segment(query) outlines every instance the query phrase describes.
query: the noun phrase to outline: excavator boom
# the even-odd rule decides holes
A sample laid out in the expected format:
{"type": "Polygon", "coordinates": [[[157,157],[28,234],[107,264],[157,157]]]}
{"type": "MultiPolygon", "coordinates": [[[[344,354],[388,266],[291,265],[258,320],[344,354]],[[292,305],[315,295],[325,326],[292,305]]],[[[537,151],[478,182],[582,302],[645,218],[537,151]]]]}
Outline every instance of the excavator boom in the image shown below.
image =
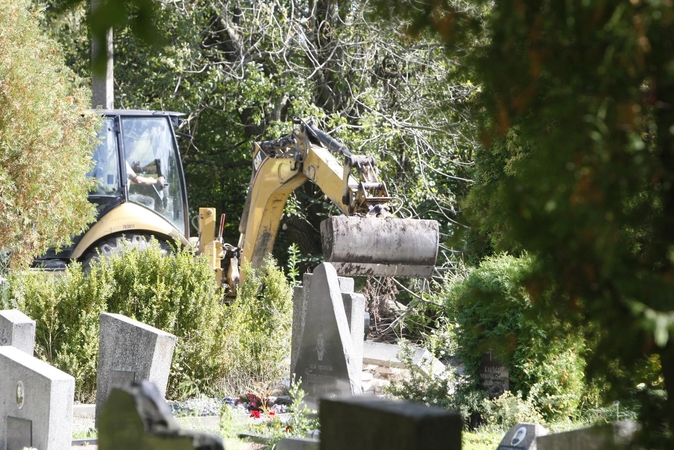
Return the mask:
{"type": "Polygon", "coordinates": [[[339,274],[347,276],[375,276],[430,277],[433,272],[439,244],[439,230],[437,221],[394,218],[389,205],[390,198],[383,182],[378,179],[374,159],[366,156],[353,155],[347,148],[319,129],[311,122],[295,118],[295,123],[299,125],[292,134],[272,141],[254,143],[254,167],[243,217],[240,225],[242,258],[251,261],[253,267],[259,267],[267,254],[271,252],[288,195],[310,179],[345,215],[332,217],[321,224],[322,242],[325,260],[334,264],[339,274]]]}
{"type": "MultiPolygon", "coordinates": [[[[215,272],[230,286],[230,291],[235,290],[239,275],[237,270],[239,261],[248,260],[253,268],[261,267],[265,257],[272,251],[287,199],[293,191],[310,179],[344,214],[326,219],[321,225],[322,243],[325,261],[333,263],[339,274],[346,276],[373,276],[428,277],[432,276],[437,255],[439,240],[439,227],[437,221],[395,218],[392,213],[385,183],[379,180],[374,159],[368,156],[354,155],[343,145],[319,129],[311,122],[295,118],[296,127],[290,135],[270,141],[253,143],[253,171],[239,229],[241,234],[237,247],[223,245],[219,236],[219,245],[208,246],[203,234],[200,238],[200,250],[222,261],[222,267],[215,272]]],[[[204,210],[200,215],[204,224],[208,215],[215,213],[204,210]]]]}

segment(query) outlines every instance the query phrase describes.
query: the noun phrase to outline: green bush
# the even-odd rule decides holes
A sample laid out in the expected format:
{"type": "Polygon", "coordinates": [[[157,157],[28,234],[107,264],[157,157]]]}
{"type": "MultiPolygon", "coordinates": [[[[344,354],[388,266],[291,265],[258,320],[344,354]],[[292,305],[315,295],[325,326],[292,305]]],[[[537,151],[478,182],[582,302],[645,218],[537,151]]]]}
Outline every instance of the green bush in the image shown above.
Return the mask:
{"type": "Polygon", "coordinates": [[[77,378],[75,395],[76,399],[82,401],[91,401],[95,398],[98,345],[99,314],[106,309],[106,300],[111,292],[111,280],[108,273],[93,271],[90,277],[85,277],[78,266],[73,266],[60,276],[34,271],[13,272],[9,275],[7,292],[0,305],[0,309],[17,308],[36,321],[36,356],[77,378]]]}
{"type": "Polygon", "coordinates": [[[262,392],[273,388],[276,382],[289,376],[289,365],[292,319],[292,290],[282,270],[278,267],[273,259],[267,258],[259,271],[252,271],[248,265],[243,267],[243,272],[247,275],[243,284],[239,287],[236,300],[228,307],[224,327],[226,331],[225,356],[225,390],[230,393],[253,392],[262,392]]]}
{"type": "Polygon", "coordinates": [[[536,317],[532,312],[527,282],[535,268],[535,261],[526,255],[518,258],[505,254],[485,259],[479,267],[471,270],[464,276],[455,278],[446,283],[442,296],[446,305],[449,322],[457,325],[450,330],[456,343],[456,354],[463,362],[475,388],[479,387],[478,370],[483,353],[491,349],[496,358],[509,367],[510,387],[513,392],[521,392],[524,399],[533,403],[547,421],[561,419],[575,414],[585,388],[583,377],[584,364],[583,353],[585,349],[582,336],[567,331],[563,340],[557,337],[562,333],[550,333],[553,329],[563,325],[536,317]]]}
{"type": "Polygon", "coordinates": [[[167,391],[167,397],[178,399],[193,395],[214,393],[223,374],[224,323],[225,308],[221,303],[221,296],[214,283],[212,270],[204,258],[195,258],[190,251],[178,251],[166,256],[155,242],[145,252],[132,250],[107,258],[101,263],[94,263],[87,277],[78,265],[71,265],[61,276],[31,271],[10,274],[8,291],[2,301],[4,308],[18,308],[36,321],[36,347],[38,356],[76,378],[76,399],[82,401],[90,401],[95,397],[99,318],[101,312],[119,313],[178,336],[167,391]]]}
{"type": "Polygon", "coordinates": [[[13,267],[25,266],[36,256],[45,252],[48,248],[68,245],[71,236],[80,232],[95,218],[95,207],[86,200],[92,182],[84,176],[90,170],[93,145],[100,120],[97,116],[82,113],[90,104],[90,92],[66,65],[60,49],[40,28],[41,12],[30,0],[0,0],[0,250],[7,253],[13,267]]]}

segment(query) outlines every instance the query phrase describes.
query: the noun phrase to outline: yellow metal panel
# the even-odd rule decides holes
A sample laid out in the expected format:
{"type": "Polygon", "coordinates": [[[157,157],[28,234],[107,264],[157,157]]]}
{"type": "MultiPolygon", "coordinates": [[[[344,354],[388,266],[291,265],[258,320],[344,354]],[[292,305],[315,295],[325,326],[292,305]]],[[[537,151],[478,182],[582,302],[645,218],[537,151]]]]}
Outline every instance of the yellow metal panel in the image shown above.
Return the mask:
{"type": "Polygon", "coordinates": [[[72,255],[73,258],[79,258],[98,240],[107,236],[120,233],[128,233],[158,235],[168,236],[171,238],[177,239],[184,245],[189,245],[187,239],[180,233],[167,221],[160,216],[141,206],[130,202],[127,202],[120,205],[105,215],[102,219],[92,226],[75,248],[72,255]]]}
{"type": "Polygon", "coordinates": [[[288,196],[296,189],[307,181],[307,177],[294,168],[295,161],[288,158],[268,158],[263,161],[255,175],[255,179],[251,182],[250,203],[245,232],[241,242],[243,259],[250,261],[253,267],[260,267],[265,256],[272,251],[279,225],[288,196]]]}

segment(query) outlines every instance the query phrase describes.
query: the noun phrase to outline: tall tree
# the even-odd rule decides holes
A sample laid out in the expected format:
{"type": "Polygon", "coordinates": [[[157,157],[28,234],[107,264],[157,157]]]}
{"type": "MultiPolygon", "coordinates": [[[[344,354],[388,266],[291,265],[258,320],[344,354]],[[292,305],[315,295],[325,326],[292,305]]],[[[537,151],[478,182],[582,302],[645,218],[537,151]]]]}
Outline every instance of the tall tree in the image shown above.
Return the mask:
{"type": "Polygon", "coordinates": [[[24,265],[50,247],[57,247],[69,243],[71,236],[78,233],[93,219],[95,210],[86,200],[90,185],[84,176],[90,168],[90,157],[95,141],[98,118],[82,115],[89,102],[90,92],[81,86],[74,74],[66,65],[55,43],[46,36],[39,26],[40,16],[27,0],[0,0],[0,251],[9,255],[9,262],[15,266],[24,265]]]}
{"type": "MultiPolygon", "coordinates": [[[[670,448],[674,421],[674,276],[674,107],[674,10],[670,1],[587,0],[581,1],[496,0],[487,23],[490,39],[467,60],[483,90],[480,97],[484,115],[480,130],[484,147],[477,155],[476,183],[468,204],[473,225],[488,233],[495,248],[527,252],[541,263],[541,271],[524,283],[538,310],[563,319],[599,342],[590,365],[590,374],[605,381],[615,399],[624,399],[640,388],[642,419],[649,421],[653,446],[670,448]],[[642,368],[654,362],[659,369],[659,377],[644,378],[642,368]],[[657,415],[648,415],[662,406],[657,415]]],[[[428,29],[436,33],[451,55],[464,34],[460,25],[472,21],[470,12],[457,7],[458,2],[420,1],[414,10],[402,10],[403,2],[394,1],[381,8],[407,17],[414,29],[428,29]]]]}

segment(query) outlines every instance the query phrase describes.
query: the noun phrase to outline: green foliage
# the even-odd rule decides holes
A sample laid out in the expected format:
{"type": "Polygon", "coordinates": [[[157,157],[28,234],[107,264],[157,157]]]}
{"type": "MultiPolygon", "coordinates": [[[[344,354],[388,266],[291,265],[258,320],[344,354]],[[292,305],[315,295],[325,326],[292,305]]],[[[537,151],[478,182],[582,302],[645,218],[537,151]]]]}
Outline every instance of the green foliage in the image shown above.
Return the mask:
{"type": "Polygon", "coordinates": [[[253,432],[263,435],[268,438],[267,444],[273,449],[280,439],[294,437],[305,438],[309,432],[320,431],[320,425],[318,420],[316,411],[307,408],[303,401],[306,394],[301,388],[301,384],[296,381],[292,381],[288,394],[292,402],[288,410],[289,416],[282,419],[276,415],[271,416],[260,423],[255,424],[251,427],[253,432]]]}
{"type": "Polygon", "coordinates": [[[10,274],[8,295],[4,298],[5,307],[17,307],[36,321],[36,354],[76,378],[76,399],[88,402],[94,398],[98,341],[99,314],[103,312],[120,313],[178,336],[167,391],[167,396],[178,399],[193,395],[214,393],[223,374],[223,328],[225,310],[220,301],[220,293],[216,290],[211,268],[203,258],[195,258],[189,251],[178,251],[166,256],[155,242],[145,251],[130,250],[107,258],[101,263],[95,263],[86,277],[78,264],[69,266],[63,275],[57,276],[39,272],[19,272],[10,274]]]}
{"type": "Polygon", "coordinates": [[[212,394],[222,373],[224,337],[222,331],[225,313],[221,301],[221,294],[216,288],[211,267],[205,259],[196,257],[188,250],[175,251],[168,256],[156,242],[145,251],[122,251],[119,256],[103,259],[102,269],[112,272],[112,291],[107,301],[107,311],[121,314],[178,336],[171,370],[171,375],[167,391],[172,397],[181,398],[203,394],[212,394]]]}
{"type": "Polygon", "coordinates": [[[527,281],[538,269],[536,261],[527,255],[517,258],[505,254],[483,260],[479,268],[469,271],[467,275],[451,280],[447,283],[443,294],[448,310],[448,319],[458,325],[452,330],[456,339],[457,350],[456,355],[462,360],[476,387],[479,383],[478,370],[482,355],[487,351],[508,367],[513,392],[521,391],[525,399],[531,399],[547,420],[552,420],[573,415],[583,394],[584,344],[583,336],[568,329],[562,340],[560,336],[565,329],[562,323],[543,319],[535,314],[529,293],[526,289],[527,281]]]}
{"type": "Polygon", "coordinates": [[[73,266],[60,276],[47,273],[30,271],[12,272],[8,279],[9,287],[1,308],[17,308],[36,321],[35,352],[37,356],[76,378],[75,394],[77,400],[90,402],[95,399],[98,341],[99,315],[106,310],[106,300],[111,294],[112,279],[109,274],[96,269],[92,270],[88,277],[84,276],[79,266],[73,266]]]}
{"type": "Polygon", "coordinates": [[[409,372],[408,376],[400,380],[394,380],[386,389],[386,394],[393,397],[437,407],[453,410],[459,412],[467,428],[472,429],[479,425],[480,428],[505,430],[519,422],[532,422],[543,423],[544,419],[539,411],[539,407],[535,403],[541,396],[536,392],[538,387],[532,388],[528,399],[523,399],[521,392],[514,395],[509,391],[504,392],[500,397],[489,399],[487,393],[479,389],[467,381],[465,376],[459,376],[453,372],[453,368],[449,365],[444,373],[427,375],[412,360],[413,353],[410,346],[402,345],[399,357],[409,372]]]}
{"type": "Polygon", "coordinates": [[[420,367],[413,363],[413,353],[412,348],[403,341],[400,353],[398,357],[403,363],[409,372],[409,376],[400,380],[394,380],[385,390],[386,394],[393,397],[426,404],[426,405],[439,407],[453,410],[456,406],[455,399],[451,396],[453,389],[452,384],[455,384],[454,374],[448,369],[445,373],[439,374],[434,374],[430,377],[421,371],[420,367]]]}
{"type": "Polygon", "coordinates": [[[95,208],[86,201],[90,184],[84,177],[90,166],[90,155],[96,136],[97,118],[82,114],[89,103],[89,93],[81,87],[73,72],[66,67],[58,47],[38,28],[41,14],[31,10],[28,0],[1,0],[0,6],[0,115],[0,249],[10,252],[12,265],[24,265],[49,248],[69,244],[71,236],[80,232],[94,218],[95,208]]]}
{"type": "MultiPolygon", "coordinates": [[[[538,281],[528,284],[532,302],[543,320],[566,322],[574,329],[583,329],[595,348],[587,369],[592,378],[604,380],[611,399],[626,398],[638,383],[645,382],[641,368],[653,354],[662,360],[660,373],[668,390],[664,429],[659,416],[641,416],[646,428],[670,430],[656,434],[671,443],[674,438],[674,357],[672,309],[674,226],[674,159],[672,155],[674,109],[669,107],[674,90],[671,50],[674,44],[674,10],[669,2],[654,0],[626,2],[618,0],[556,1],[525,0],[516,2],[495,1],[485,24],[490,37],[466,60],[482,89],[476,101],[482,114],[480,132],[484,148],[476,153],[477,187],[470,193],[470,220],[497,250],[525,251],[538,262],[538,281]],[[554,293],[545,288],[554,285],[554,293]]],[[[402,2],[394,1],[398,11],[419,28],[436,34],[450,54],[467,34],[446,24],[471,19],[472,11],[451,9],[450,2],[421,1],[418,9],[401,10],[402,2]]],[[[642,414],[652,409],[650,404],[642,404],[642,414]]]]}
{"type": "MultiPolygon", "coordinates": [[[[466,171],[472,159],[474,122],[467,117],[466,107],[476,88],[467,77],[456,72],[457,65],[443,54],[441,46],[429,40],[418,46],[399,31],[399,20],[377,25],[368,19],[370,3],[286,1],[253,2],[237,0],[193,2],[155,2],[153,16],[164,45],[160,48],[149,46],[124,27],[115,28],[115,72],[116,106],[127,108],[153,108],[179,111],[187,113],[185,131],[194,138],[180,142],[191,206],[212,206],[228,214],[225,236],[230,243],[238,238],[237,229],[251,172],[251,141],[275,138],[290,133],[292,116],[316,118],[318,126],[344,142],[353,152],[377,157],[380,172],[396,202],[396,213],[402,216],[439,218],[445,232],[454,233],[447,224],[456,218],[456,199],[466,192],[466,171]],[[443,98],[444,92],[451,92],[452,99],[443,98]]],[[[49,14],[49,28],[67,50],[69,64],[83,76],[89,75],[86,9],[82,7],[61,15],[49,14]]],[[[298,218],[315,231],[330,207],[320,191],[308,183],[293,194],[298,218]]],[[[304,247],[306,233],[295,233],[288,214],[278,237],[275,256],[285,267],[285,249],[297,242],[303,255],[318,257],[321,249],[304,247]]]]}
{"type": "Polygon", "coordinates": [[[289,374],[289,364],[292,317],[292,291],[286,278],[273,259],[267,257],[261,269],[252,272],[249,265],[244,265],[243,271],[246,275],[244,282],[238,289],[236,300],[228,306],[222,328],[225,335],[224,363],[225,391],[232,393],[255,391],[263,391],[273,388],[274,384],[289,374]]]}

